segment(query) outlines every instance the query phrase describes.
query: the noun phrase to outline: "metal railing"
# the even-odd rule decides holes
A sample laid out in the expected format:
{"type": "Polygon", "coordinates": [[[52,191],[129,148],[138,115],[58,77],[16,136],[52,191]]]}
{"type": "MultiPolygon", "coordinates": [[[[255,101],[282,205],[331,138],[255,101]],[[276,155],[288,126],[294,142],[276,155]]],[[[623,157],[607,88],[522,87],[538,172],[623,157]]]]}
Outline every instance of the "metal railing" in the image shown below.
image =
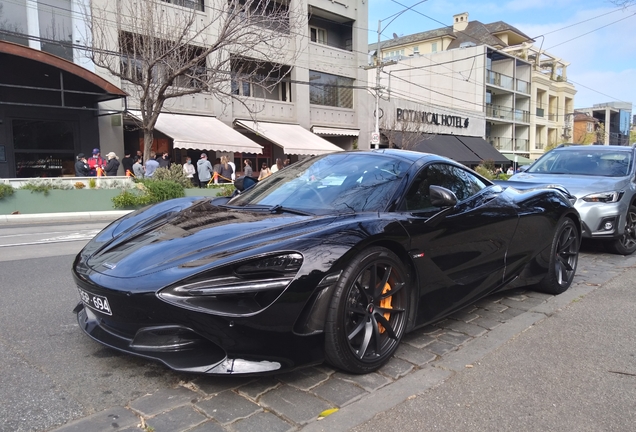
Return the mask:
{"type": "Polygon", "coordinates": [[[545,148],[545,144],[541,142],[535,142],[535,149],[537,150],[541,150],[545,148]]]}
{"type": "Polygon", "coordinates": [[[529,122],[530,120],[530,112],[528,111],[522,110],[518,110],[518,109],[514,111],[514,118],[516,121],[525,122],[529,122]]]}
{"type": "Polygon", "coordinates": [[[513,120],[513,112],[512,108],[504,106],[487,103],[486,106],[486,116],[489,117],[498,119],[513,120]]]}
{"type": "Polygon", "coordinates": [[[519,151],[528,152],[529,150],[529,140],[527,139],[515,138],[514,141],[514,145],[515,151],[519,151]]]}
{"type": "Polygon", "coordinates": [[[530,92],[530,83],[526,81],[518,79],[517,80],[517,91],[527,94],[531,93],[530,92]]]}
{"type": "Polygon", "coordinates": [[[503,137],[488,137],[488,140],[497,150],[502,151],[513,151],[513,141],[511,138],[503,137]]]}
{"type": "Polygon", "coordinates": [[[514,88],[513,83],[514,81],[512,77],[490,70],[486,70],[486,80],[488,84],[494,85],[511,90],[514,88]]]}

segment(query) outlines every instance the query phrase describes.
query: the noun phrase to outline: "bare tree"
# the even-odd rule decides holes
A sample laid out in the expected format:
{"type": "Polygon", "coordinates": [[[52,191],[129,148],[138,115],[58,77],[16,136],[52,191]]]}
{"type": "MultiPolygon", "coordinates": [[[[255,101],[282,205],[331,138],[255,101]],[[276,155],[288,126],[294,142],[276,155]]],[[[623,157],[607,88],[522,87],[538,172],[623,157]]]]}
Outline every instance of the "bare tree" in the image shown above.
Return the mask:
{"type": "Polygon", "coordinates": [[[286,78],[294,61],[300,53],[294,44],[294,37],[307,20],[307,14],[292,9],[287,0],[93,0],[84,12],[91,40],[86,43],[93,63],[122,81],[122,85],[139,103],[141,114],[141,128],[144,134],[144,159],[148,158],[153,140],[154,126],[167,100],[203,92],[210,94],[227,105],[233,98],[242,102],[239,86],[246,84],[261,89],[261,93],[270,92],[286,78]]]}
{"type": "Polygon", "coordinates": [[[383,131],[383,135],[387,138],[390,148],[398,147],[405,150],[414,150],[420,142],[433,138],[433,133],[426,130],[426,124],[414,121],[398,121],[394,118],[383,118],[380,123],[380,127],[383,131]]]}

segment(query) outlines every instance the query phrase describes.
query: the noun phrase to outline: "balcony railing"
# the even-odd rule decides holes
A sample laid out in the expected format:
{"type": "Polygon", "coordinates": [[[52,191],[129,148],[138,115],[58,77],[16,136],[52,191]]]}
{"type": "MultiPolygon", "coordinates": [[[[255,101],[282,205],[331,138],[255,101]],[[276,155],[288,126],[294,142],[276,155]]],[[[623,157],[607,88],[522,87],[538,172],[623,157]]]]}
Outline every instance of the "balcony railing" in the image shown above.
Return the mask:
{"type": "Polygon", "coordinates": [[[558,114],[556,113],[549,113],[548,116],[548,120],[551,121],[557,121],[558,119],[558,114]]]}
{"type": "Polygon", "coordinates": [[[542,108],[536,108],[536,116],[539,117],[544,117],[544,109],[542,108]]]}
{"type": "Polygon", "coordinates": [[[522,93],[529,94],[530,92],[530,83],[526,81],[518,79],[517,80],[517,91],[522,93]]]}
{"type": "Polygon", "coordinates": [[[488,137],[488,140],[497,150],[502,151],[513,151],[513,141],[511,138],[503,137],[488,137]]]}
{"type": "Polygon", "coordinates": [[[529,140],[527,139],[516,138],[514,141],[515,152],[516,151],[528,152],[529,150],[529,140]]]}
{"type": "Polygon", "coordinates": [[[489,117],[498,119],[513,120],[513,112],[512,108],[488,103],[486,105],[486,116],[489,117]]]}
{"type": "Polygon", "coordinates": [[[537,150],[541,150],[545,148],[545,144],[541,142],[535,142],[535,149],[537,150]]]}
{"type": "Polygon", "coordinates": [[[513,90],[513,78],[491,70],[487,70],[486,76],[486,80],[488,84],[495,85],[506,89],[513,90]]]}
{"type": "Polygon", "coordinates": [[[529,122],[530,118],[530,112],[528,111],[522,110],[518,110],[518,109],[514,111],[514,117],[515,121],[525,122],[529,122]]]}

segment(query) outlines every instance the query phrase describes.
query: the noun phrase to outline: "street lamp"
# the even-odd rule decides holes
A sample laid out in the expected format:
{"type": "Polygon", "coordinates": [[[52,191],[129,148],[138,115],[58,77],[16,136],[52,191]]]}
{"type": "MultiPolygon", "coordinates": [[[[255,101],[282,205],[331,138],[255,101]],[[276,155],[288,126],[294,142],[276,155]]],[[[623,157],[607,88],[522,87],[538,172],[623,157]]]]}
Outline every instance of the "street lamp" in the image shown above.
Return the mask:
{"type": "Polygon", "coordinates": [[[375,67],[376,69],[375,118],[375,124],[373,138],[374,149],[378,149],[380,141],[379,138],[379,110],[380,88],[380,78],[381,68],[386,65],[398,64],[396,61],[383,62],[381,56],[381,33],[396,19],[401,15],[418,5],[427,1],[428,0],[421,0],[411,6],[406,8],[401,11],[383,19],[378,20],[377,40],[376,51],[376,63],[375,67]],[[382,28],[382,22],[390,18],[393,18],[382,28]]]}

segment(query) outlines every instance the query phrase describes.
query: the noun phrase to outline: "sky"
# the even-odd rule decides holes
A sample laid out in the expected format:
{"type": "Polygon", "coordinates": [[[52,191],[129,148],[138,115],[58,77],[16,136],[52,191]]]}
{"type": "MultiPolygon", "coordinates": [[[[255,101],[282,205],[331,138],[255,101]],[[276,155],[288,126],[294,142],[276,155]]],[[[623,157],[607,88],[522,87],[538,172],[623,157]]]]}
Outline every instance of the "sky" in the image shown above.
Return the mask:
{"type": "Polygon", "coordinates": [[[421,0],[367,0],[369,4],[369,43],[377,41],[378,20],[382,20],[382,40],[391,39],[393,33],[402,36],[452,25],[452,15],[468,12],[470,21],[476,20],[485,24],[500,21],[508,23],[534,39],[536,45],[569,63],[567,70],[567,79],[578,89],[573,103],[576,108],[590,107],[596,104],[616,101],[636,103],[636,6],[636,0],[627,1],[627,7],[619,7],[616,3],[625,3],[625,0],[517,0],[511,1],[453,0],[427,0],[398,16],[391,22],[391,16],[415,4],[421,0]]]}

